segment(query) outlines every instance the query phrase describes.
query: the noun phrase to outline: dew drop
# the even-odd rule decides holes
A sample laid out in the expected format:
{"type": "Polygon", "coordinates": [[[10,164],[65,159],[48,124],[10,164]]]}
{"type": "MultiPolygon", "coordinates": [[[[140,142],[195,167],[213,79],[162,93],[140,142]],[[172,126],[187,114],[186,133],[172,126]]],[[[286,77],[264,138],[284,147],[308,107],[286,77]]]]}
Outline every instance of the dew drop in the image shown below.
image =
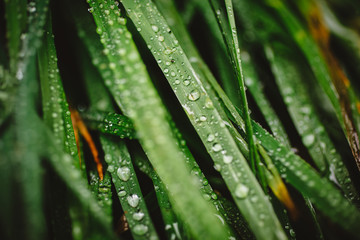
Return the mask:
{"type": "Polygon", "coordinates": [[[127,197],[128,204],[132,207],[134,207],[134,208],[138,206],[140,199],[138,195],[134,194],[132,195],[127,197]]]}
{"type": "Polygon", "coordinates": [[[145,214],[141,212],[138,212],[133,214],[133,219],[137,221],[138,221],[142,220],[145,214]]]}
{"type": "Polygon", "coordinates": [[[303,139],[305,145],[308,146],[312,145],[313,144],[315,140],[315,136],[312,134],[308,134],[310,135],[306,135],[303,139]]]}
{"type": "Polygon", "coordinates": [[[99,26],[97,29],[96,27],[96,31],[98,34],[102,34],[102,30],[99,26]]]}
{"type": "Polygon", "coordinates": [[[232,162],[233,158],[234,157],[230,156],[224,155],[223,158],[224,163],[226,164],[230,164],[232,162]]]}
{"type": "Polygon", "coordinates": [[[207,201],[209,201],[211,198],[211,196],[207,194],[203,194],[204,199],[207,201]]]}
{"type": "Polygon", "coordinates": [[[148,227],[147,226],[142,224],[137,224],[139,225],[135,225],[134,229],[133,227],[133,232],[138,235],[143,235],[147,233],[148,229],[148,227]]]}
{"type": "Polygon", "coordinates": [[[205,101],[205,107],[208,109],[212,109],[213,107],[213,103],[208,97],[205,101]]]}
{"type": "Polygon", "coordinates": [[[18,69],[17,73],[16,71],[16,77],[18,80],[22,80],[23,78],[23,73],[21,69],[18,69]]]}
{"type": "Polygon", "coordinates": [[[36,9],[35,4],[30,5],[29,3],[28,10],[31,14],[32,13],[36,11],[36,9]]]}
{"type": "Polygon", "coordinates": [[[114,172],[114,166],[113,165],[109,165],[107,169],[110,173],[114,172]]]}
{"type": "Polygon", "coordinates": [[[202,117],[201,115],[199,119],[201,122],[205,122],[207,120],[206,116],[202,115],[202,117]]]}
{"type": "Polygon", "coordinates": [[[119,191],[118,194],[119,197],[124,197],[127,193],[128,192],[121,190],[123,191],[119,191]]]}
{"type": "Polygon", "coordinates": [[[222,146],[218,143],[214,143],[212,147],[212,150],[215,152],[220,152],[218,151],[222,150],[222,146]]]}
{"type": "Polygon", "coordinates": [[[289,230],[290,236],[294,238],[296,235],[294,230],[292,229],[289,230]]]}
{"type": "Polygon", "coordinates": [[[184,85],[187,86],[191,83],[190,82],[189,80],[184,80],[184,85]]]}
{"type": "Polygon", "coordinates": [[[158,38],[159,41],[162,42],[164,41],[164,37],[160,35],[158,38]]]}
{"type": "Polygon", "coordinates": [[[212,199],[216,200],[218,197],[216,193],[212,193],[211,196],[212,199]]]}
{"type": "Polygon", "coordinates": [[[203,185],[206,186],[208,185],[208,180],[206,179],[203,180],[203,185]]]}
{"type": "Polygon", "coordinates": [[[117,17],[119,18],[117,19],[118,23],[122,25],[126,25],[126,19],[121,17],[117,17]]]}
{"type": "Polygon", "coordinates": [[[131,173],[129,168],[127,167],[122,167],[118,169],[117,172],[118,177],[123,181],[128,181],[130,177],[131,173]]]}
{"type": "Polygon", "coordinates": [[[154,32],[158,32],[159,30],[159,29],[156,25],[152,25],[152,29],[154,32]]]}
{"type": "Polygon", "coordinates": [[[189,93],[188,98],[190,101],[195,101],[199,99],[200,97],[200,92],[196,89],[193,90],[189,93]]]}
{"type": "Polygon", "coordinates": [[[222,168],[220,164],[215,164],[214,167],[215,170],[219,172],[220,172],[222,168]]]}
{"type": "Polygon", "coordinates": [[[241,184],[241,183],[237,185],[235,191],[235,196],[241,199],[243,199],[247,197],[249,192],[249,188],[243,184],[241,184]]]}
{"type": "MultiPolygon", "coordinates": [[[[171,49],[166,49],[164,52],[164,54],[168,55],[172,53],[171,49]]],[[[170,66],[170,63],[169,64],[170,66]]]]}
{"type": "Polygon", "coordinates": [[[215,138],[214,134],[209,134],[207,138],[207,141],[210,142],[214,141],[215,139],[215,138]]]}

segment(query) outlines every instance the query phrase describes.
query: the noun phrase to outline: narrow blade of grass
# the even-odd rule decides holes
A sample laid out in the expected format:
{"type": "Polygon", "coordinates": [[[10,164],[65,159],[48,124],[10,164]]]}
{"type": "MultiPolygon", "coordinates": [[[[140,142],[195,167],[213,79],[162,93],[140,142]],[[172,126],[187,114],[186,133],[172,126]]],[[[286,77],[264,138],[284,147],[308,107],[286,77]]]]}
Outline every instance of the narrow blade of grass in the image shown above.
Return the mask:
{"type": "Polygon", "coordinates": [[[103,136],[101,139],[102,144],[105,154],[105,159],[108,164],[107,172],[108,170],[112,176],[112,180],[114,184],[121,204],[134,239],[158,239],[158,237],[146,206],[133,166],[131,163],[131,159],[124,142],[119,142],[108,136],[103,136]]]}
{"type": "Polygon", "coordinates": [[[302,27],[300,23],[290,12],[282,1],[278,0],[279,1],[267,1],[268,4],[276,10],[289,32],[292,34],[293,38],[305,55],[314,74],[319,83],[330,100],[334,108],[339,121],[347,138],[358,168],[360,169],[360,155],[359,138],[353,120],[352,114],[349,110],[347,104],[343,102],[332,81],[332,78],[328,69],[326,62],[312,37],[302,27]]]}
{"type": "Polygon", "coordinates": [[[294,66],[291,59],[285,56],[292,56],[286,54],[284,47],[274,43],[271,47],[266,48],[266,53],[268,58],[271,62],[273,71],[277,82],[293,120],[302,138],[304,144],[308,149],[312,157],[321,173],[326,173],[330,180],[339,185],[347,198],[354,201],[358,201],[360,199],[356,195],[356,191],[349,178],[349,174],[340,157],[317,116],[311,102],[306,94],[306,89],[303,88],[302,81],[299,71],[294,66]],[[282,53],[281,57],[274,53],[278,51],[282,53]],[[291,82],[287,80],[291,78],[291,82]]]}
{"type": "Polygon", "coordinates": [[[79,202],[81,208],[89,212],[90,221],[93,221],[94,224],[89,224],[93,229],[85,229],[88,231],[92,231],[93,233],[98,235],[98,237],[110,239],[115,239],[114,234],[111,229],[110,219],[104,213],[88,189],[87,184],[83,178],[82,179],[81,173],[78,169],[74,167],[72,162],[72,158],[61,150],[53,139],[53,135],[44,128],[44,135],[48,141],[49,148],[43,150],[44,155],[51,164],[56,172],[62,179],[79,202]],[[77,184],[71,184],[75,182],[77,184]]]}
{"type": "Polygon", "coordinates": [[[52,131],[58,144],[63,146],[64,150],[74,158],[74,165],[80,168],[79,164],[78,153],[69,108],[61,81],[57,64],[57,57],[52,30],[51,22],[48,22],[46,26],[46,32],[43,45],[38,52],[38,60],[39,76],[41,84],[42,101],[44,122],[47,124],[52,131]]]}
{"type": "Polygon", "coordinates": [[[264,188],[265,188],[266,182],[265,184],[264,174],[261,167],[259,166],[260,160],[256,147],[254,140],[253,134],[253,130],[251,124],[251,120],[245,90],[245,86],[240,54],[239,42],[238,40],[234,14],[232,2],[231,0],[225,0],[225,7],[226,11],[222,10],[222,12],[219,4],[214,0],[211,1],[214,13],[217,17],[219,26],[223,35],[224,41],[227,47],[228,53],[230,57],[235,74],[237,78],[240,89],[240,100],[241,105],[244,115],[244,119],[246,132],[250,155],[250,161],[253,172],[257,175],[264,188]],[[223,12],[226,12],[227,18],[227,22],[225,19],[221,19],[222,14],[226,14],[223,12]],[[225,27],[227,23],[228,27],[225,27]]]}
{"type": "Polygon", "coordinates": [[[316,207],[338,224],[356,236],[357,227],[356,227],[360,218],[360,213],[354,205],[351,205],[333,185],[328,179],[321,178],[312,168],[299,157],[282,145],[277,142],[274,138],[257,124],[253,123],[256,137],[261,140],[262,146],[266,149],[273,160],[275,165],[284,178],[300,192],[306,197],[309,197],[316,207]],[[328,211],[328,209],[332,209],[334,211],[328,211]]]}
{"type": "Polygon", "coordinates": [[[6,33],[8,48],[8,53],[10,61],[9,62],[9,67],[12,72],[15,70],[18,59],[18,54],[20,50],[21,42],[21,35],[25,29],[27,24],[27,10],[33,12],[34,6],[32,1],[27,7],[27,0],[7,0],[3,2],[5,6],[6,29],[6,33]]]}
{"type": "MultiPolygon", "coordinates": [[[[99,192],[111,192],[109,187],[102,189],[102,186],[107,180],[110,187],[112,181],[115,189],[128,223],[134,239],[159,239],[157,235],[143,196],[140,187],[130,156],[124,141],[119,141],[119,139],[108,135],[100,135],[100,141],[105,155],[104,156],[106,163],[108,164],[105,176],[108,176],[108,179],[104,178],[99,184],[99,192]]],[[[83,64],[84,75],[87,85],[86,84],[87,91],[92,108],[91,112],[96,113],[95,110],[110,111],[114,111],[111,103],[111,99],[105,87],[97,77],[94,67],[90,66],[89,62],[85,60],[83,64]],[[103,103],[99,104],[100,100],[103,103]]],[[[124,136],[134,132],[133,125],[127,117],[113,113],[96,112],[99,114],[86,114],[92,119],[89,121],[95,121],[98,126],[100,126],[100,131],[105,130],[107,125],[109,129],[104,132],[118,136],[126,128],[124,136]]]]}
{"type": "Polygon", "coordinates": [[[150,178],[151,178],[154,185],[155,192],[165,226],[166,234],[169,239],[191,239],[191,235],[182,222],[175,213],[173,208],[170,202],[168,192],[166,189],[166,187],[154,170],[149,161],[143,156],[138,153],[134,155],[134,161],[138,168],[143,172],[150,178]]]}
{"type": "Polygon", "coordinates": [[[48,1],[38,1],[32,2],[37,8],[36,12],[29,13],[28,22],[29,26],[26,39],[22,39],[20,46],[21,59],[17,58],[15,64],[17,69],[11,72],[11,82],[16,83],[16,88],[14,92],[14,98],[10,103],[9,112],[14,111],[12,115],[13,129],[11,139],[13,146],[7,163],[12,165],[17,174],[12,179],[16,187],[19,191],[9,198],[19,205],[14,204],[11,215],[18,211],[20,204],[22,207],[18,214],[23,228],[21,233],[14,229],[11,232],[15,238],[45,239],[46,234],[45,223],[45,218],[42,207],[42,199],[43,195],[41,181],[42,177],[40,160],[39,147],[34,139],[40,138],[37,132],[38,127],[35,122],[39,120],[36,115],[35,108],[35,97],[37,90],[36,76],[36,52],[41,43],[42,30],[45,22],[48,1]],[[27,49],[32,43],[32,50],[27,49]],[[40,35],[37,31],[40,30],[40,35]]]}

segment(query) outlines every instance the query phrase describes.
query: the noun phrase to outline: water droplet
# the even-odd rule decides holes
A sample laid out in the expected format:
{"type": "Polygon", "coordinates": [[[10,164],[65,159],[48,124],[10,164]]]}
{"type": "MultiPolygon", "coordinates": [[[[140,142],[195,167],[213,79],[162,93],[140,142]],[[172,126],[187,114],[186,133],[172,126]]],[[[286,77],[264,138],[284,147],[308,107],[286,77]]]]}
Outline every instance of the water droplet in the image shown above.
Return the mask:
{"type": "Polygon", "coordinates": [[[35,4],[29,4],[28,8],[27,8],[30,13],[32,13],[36,11],[36,9],[35,4]]]}
{"type": "Polygon", "coordinates": [[[23,73],[21,69],[18,69],[17,73],[16,71],[16,77],[18,80],[22,80],[23,78],[23,73]]]}
{"type": "Polygon", "coordinates": [[[215,138],[214,134],[209,134],[207,138],[207,141],[210,142],[214,141],[215,139],[215,138]]]}
{"type": "Polygon", "coordinates": [[[222,150],[222,146],[218,143],[214,143],[212,147],[212,150],[215,152],[220,152],[218,151],[222,150]]]}
{"type": "Polygon", "coordinates": [[[96,31],[98,34],[102,34],[102,30],[99,26],[98,28],[97,26],[96,31]]]}
{"type": "Polygon", "coordinates": [[[111,69],[115,69],[116,68],[116,64],[112,62],[110,63],[109,64],[109,68],[111,69]]]}
{"type": "Polygon", "coordinates": [[[152,29],[154,32],[158,32],[159,30],[159,29],[156,25],[152,25],[152,29]]]}
{"type": "Polygon", "coordinates": [[[208,97],[205,101],[205,107],[208,109],[212,109],[213,107],[213,103],[208,97]]]}
{"type": "Polygon", "coordinates": [[[207,194],[203,194],[204,199],[207,201],[209,201],[211,198],[211,196],[207,194]]]}
{"type": "Polygon", "coordinates": [[[187,86],[191,83],[190,82],[189,80],[184,80],[184,85],[187,86]]]}
{"type": "MultiPolygon", "coordinates": [[[[168,55],[172,53],[172,50],[170,49],[166,49],[164,52],[164,54],[168,55]]],[[[170,65],[170,61],[169,64],[166,65],[170,65]]]]}
{"type": "Polygon", "coordinates": [[[218,197],[216,193],[212,193],[211,196],[212,199],[216,200],[218,197]]]}
{"type": "Polygon", "coordinates": [[[137,221],[138,221],[142,220],[145,214],[141,212],[138,212],[133,214],[133,219],[137,221]]]}
{"type": "Polygon", "coordinates": [[[235,191],[235,196],[241,199],[243,199],[247,197],[249,192],[249,188],[243,184],[241,184],[241,183],[237,185],[235,191]]]}
{"type": "Polygon", "coordinates": [[[118,23],[122,25],[126,25],[126,21],[128,21],[124,18],[120,17],[117,18],[118,23]]]}
{"type": "Polygon", "coordinates": [[[109,165],[107,169],[110,173],[114,172],[114,166],[113,165],[109,165]]]}
{"type": "Polygon", "coordinates": [[[202,115],[202,117],[201,115],[199,119],[201,122],[205,122],[207,120],[206,116],[202,115]]]}
{"type": "Polygon", "coordinates": [[[286,97],[285,98],[285,103],[286,103],[290,104],[292,101],[292,97],[288,96],[286,97]]]}
{"type": "Polygon", "coordinates": [[[307,146],[309,146],[313,144],[315,140],[315,136],[312,134],[308,134],[310,135],[306,135],[303,139],[304,144],[307,146]]]}
{"type": "Polygon", "coordinates": [[[158,38],[159,41],[162,42],[164,41],[164,37],[160,35],[158,38]]]}
{"type": "Polygon", "coordinates": [[[123,191],[119,191],[118,194],[119,197],[124,197],[127,193],[128,192],[121,190],[123,191]]]}
{"type": "Polygon", "coordinates": [[[290,229],[289,232],[291,237],[295,237],[296,235],[294,230],[292,229],[290,229]]]}
{"type": "Polygon", "coordinates": [[[147,234],[148,228],[147,226],[142,224],[137,224],[139,225],[135,225],[134,229],[133,227],[133,232],[138,235],[144,235],[146,232],[147,234]]]}
{"type": "Polygon", "coordinates": [[[208,180],[204,178],[203,183],[204,186],[207,186],[208,184],[208,180]]]}
{"type": "Polygon", "coordinates": [[[188,98],[190,101],[195,101],[199,99],[200,97],[200,92],[196,89],[193,90],[189,93],[188,98]]]}
{"type": "Polygon", "coordinates": [[[127,167],[121,167],[117,170],[117,174],[119,178],[123,181],[128,181],[130,177],[131,173],[129,168],[127,167]]]}
{"type": "Polygon", "coordinates": [[[223,160],[225,164],[228,164],[232,162],[233,158],[234,157],[230,156],[224,155],[223,160]]]}
{"type": "Polygon", "coordinates": [[[215,164],[214,167],[215,170],[219,172],[220,172],[222,168],[220,164],[215,164]]]}
{"type": "Polygon", "coordinates": [[[140,199],[138,195],[134,194],[132,195],[127,197],[128,204],[132,207],[134,207],[134,208],[138,206],[140,199]]]}

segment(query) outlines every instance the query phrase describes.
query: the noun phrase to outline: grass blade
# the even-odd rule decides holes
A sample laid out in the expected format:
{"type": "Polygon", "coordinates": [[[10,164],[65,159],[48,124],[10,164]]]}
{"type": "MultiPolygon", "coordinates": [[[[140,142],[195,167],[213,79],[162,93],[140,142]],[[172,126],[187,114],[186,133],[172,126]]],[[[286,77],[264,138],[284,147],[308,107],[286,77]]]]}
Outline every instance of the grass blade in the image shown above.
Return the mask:
{"type": "Polygon", "coordinates": [[[264,188],[266,183],[265,184],[264,174],[261,167],[259,166],[260,160],[255,144],[253,134],[253,130],[251,125],[251,121],[245,90],[245,86],[240,54],[239,42],[238,40],[232,1],[230,0],[225,0],[225,5],[228,21],[224,22],[221,18],[222,11],[216,1],[211,1],[214,13],[217,17],[219,26],[222,31],[224,40],[226,43],[227,49],[234,67],[234,71],[238,81],[240,89],[240,102],[243,109],[245,126],[250,155],[250,159],[251,165],[253,171],[258,177],[264,188]],[[224,26],[227,22],[229,27],[224,26]]]}
{"type": "Polygon", "coordinates": [[[165,226],[166,234],[169,239],[191,239],[190,233],[182,223],[178,217],[175,213],[173,208],[170,202],[169,195],[164,184],[156,173],[156,172],[151,165],[149,161],[139,154],[134,154],[134,160],[139,169],[152,179],[157,199],[160,209],[165,226]]]}
{"type": "MultiPolygon", "coordinates": [[[[124,141],[119,141],[119,139],[108,135],[100,135],[100,141],[105,155],[104,157],[107,164],[108,164],[105,176],[108,176],[109,185],[113,182],[115,189],[128,223],[134,239],[159,239],[157,235],[143,196],[140,187],[130,156],[124,141]]],[[[83,65],[84,73],[87,85],[87,90],[91,106],[94,106],[91,112],[93,113],[97,110],[108,111],[114,111],[111,105],[111,99],[105,87],[96,77],[95,69],[88,61],[84,61],[83,65]],[[101,106],[99,110],[96,106],[101,106]],[[99,104],[100,100],[103,103],[99,104]]],[[[105,133],[110,133],[117,136],[123,131],[124,135],[134,134],[133,123],[126,117],[115,113],[95,112],[99,114],[85,114],[99,126],[101,131],[106,129],[105,133]]],[[[99,183],[99,192],[106,178],[99,183]]],[[[111,192],[110,188],[107,192],[111,192]]]]}
{"type": "Polygon", "coordinates": [[[16,68],[16,64],[18,60],[18,54],[20,50],[21,44],[21,35],[25,29],[27,24],[27,9],[30,13],[34,8],[33,1],[27,7],[27,1],[23,0],[7,0],[3,2],[5,6],[6,30],[6,34],[8,46],[8,51],[10,61],[9,62],[10,72],[14,72],[16,68]]]}
{"type": "Polygon", "coordinates": [[[103,136],[101,139],[102,144],[105,154],[105,159],[108,164],[108,168],[107,171],[110,172],[114,184],[121,204],[134,239],[158,239],[158,237],[149,215],[133,166],[131,163],[131,159],[124,142],[119,142],[108,136],[103,136]]]}
{"type": "Polygon", "coordinates": [[[54,41],[54,37],[52,33],[52,27],[49,21],[46,27],[46,33],[44,37],[44,43],[38,52],[38,58],[39,76],[41,83],[41,87],[44,122],[47,124],[54,134],[57,144],[62,145],[65,151],[73,157],[75,165],[80,168],[79,164],[78,153],[69,108],[60,77],[59,70],[57,64],[57,56],[54,41]]]}
{"type": "MultiPolygon", "coordinates": [[[[48,1],[36,1],[31,3],[38,8],[36,12],[29,13],[29,17],[27,19],[29,26],[26,39],[22,39],[19,47],[22,58],[15,61],[16,69],[10,72],[10,81],[17,84],[10,90],[14,97],[9,102],[8,113],[12,112],[11,116],[13,124],[10,128],[8,138],[12,146],[7,152],[9,153],[3,164],[5,165],[9,164],[17,174],[12,176],[11,182],[16,186],[17,191],[10,195],[4,194],[8,202],[13,202],[10,206],[12,211],[5,209],[4,213],[11,214],[2,216],[2,222],[7,221],[6,216],[9,220],[14,219],[12,215],[17,211],[18,220],[22,226],[22,230],[20,233],[14,224],[6,233],[14,238],[45,239],[46,234],[45,223],[45,218],[42,207],[42,188],[41,181],[42,177],[40,160],[39,147],[34,139],[39,139],[36,122],[38,120],[35,110],[35,98],[37,91],[37,83],[32,79],[36,79],[36,52],[41,43],[42,30],[39,35],[37,29],[43,29],[46,17],[47,7],[48,1]],[[27,49],[32,43],[32,50],[27,49]],[[22,206],[21,210],[18,206],[22,206]]],[[[20,9],[25,6],[19,6],[20,9]]]]}
{"type": "Polygon", "coordinates": [[[276,76],[276,80],[285,100],[293,120],[300,134],[305,145],[308,149],[321,173],[325,173],[335,184],[339,185],[344,192],[346,197],[351,200],[358,201],[354,187],[350,181],[349,174],[342,162],[340,155],[336,152],[335,148],[327,134],[323,126],[317,116],[302,84],[302,77],[298,74],[299,70],[295,69],[291,59],[286,57],[284,47],[277,44],[272,44],[272,47],[266,48],[266,53],[272,65],[273,71],[276,76]],[[282,59],[275,54],[280,47],[282,54],[282,59]],[[291,79],[291,81],[287,81],[287,79],[291,79]],[[294,91],[296,88],[296,96],[294,91]],[[314,133],[313,129],[317,129],[314,133]]]}
{"type": "Polygon", "coordinates": [[[315,42],[308,33],[305,32],[300,23],[289,11],[282,1],[270,2],[267,3],[276,10],[290,33],[292,34],[294,39],[306,57],[313,72],[324,91],[330,100],[335,110],[337,116],[345,134],[346,135],[356,163],[360,170],[360,154],[359,139],[356,128],[353,121],[352,113],[343,95],[339,93],[338,87],[334,87],[338,82],[333,83],[331,75],[326,64],[326,60],[322,57],[321,50],[319,50],[315,42]]]}

